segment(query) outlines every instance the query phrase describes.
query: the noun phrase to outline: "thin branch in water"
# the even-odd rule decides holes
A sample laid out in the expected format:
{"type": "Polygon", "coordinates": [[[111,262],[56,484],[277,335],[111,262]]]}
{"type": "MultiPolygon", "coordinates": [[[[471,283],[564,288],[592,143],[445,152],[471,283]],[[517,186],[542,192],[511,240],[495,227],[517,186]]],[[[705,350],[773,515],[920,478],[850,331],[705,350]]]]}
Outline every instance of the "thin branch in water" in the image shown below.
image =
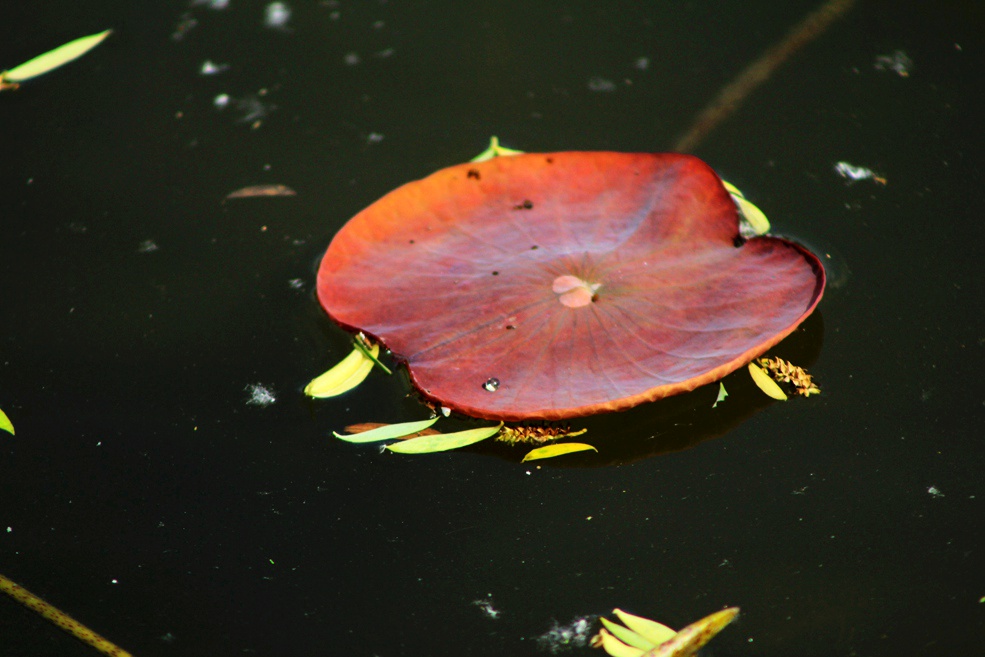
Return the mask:
{"type": "Polygon", "coordinates": [[[772,75],[775,70],[799,50],[822,34],[834,21],[843,15],[855,4],[855,0],[830,0],[808,15],[786,35],[784,39],[767,50],[724,88],[713,101],[704,108],[689,130],[677,141],[673,150],[679,152],[691,151],[719,124],[736,111],[746,98],[772,75]]]}

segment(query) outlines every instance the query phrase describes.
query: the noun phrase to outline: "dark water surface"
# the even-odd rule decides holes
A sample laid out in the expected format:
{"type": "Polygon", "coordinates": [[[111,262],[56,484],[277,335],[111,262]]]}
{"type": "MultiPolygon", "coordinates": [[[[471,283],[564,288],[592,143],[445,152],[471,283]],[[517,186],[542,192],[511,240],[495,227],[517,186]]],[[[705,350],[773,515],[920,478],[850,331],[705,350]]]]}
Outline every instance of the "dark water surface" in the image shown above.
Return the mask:
{"type": "MultiPolygon", "coordinates": [[[[795,236],[827,256],[832,281],[819,313],[784,349],[810,367],[824,391],[819,398],[773,404],[733,377],[730,420],[714,427],[704,419],[707,396],[580,422],[601,453],[576,467],[519,465],[515,455],[481,450],[408,458],[335,441],[329,432],[357,421],[397,421],[425,416],[399,377],[375,376],[347,397],[310,404],[300,388],[349,350],[347,337],[326,319],[313,296],[315,266],[333,234],[348,218],[391,188],[479,153],[493,134],[521,150],[666,150],[719,89],[816,5],[812,2],[294,2],[286,30],[264,27],[264,3],[234,0],[221,12],[183,2],[57,2],[5,8],[0,66],[11,66],[75,37],[112,27],[117,33],[84,59],[0,97],[4,153],[0,167],[0,404],[18,428],[16,437],[0,436],[0,571],[138,655],[533,655],[551,625],[621,607],[678,627],[729,604],[742,607],[742,617],[706,649],[712,655],[985,655],[985,421],[981,189],[985,11],[981,2],[860,2],[855,10],[788,64],[695,151],[763,208],[780,234],[795,236]],[[232,190],[259,183],[289,184],[297,197],[222,202],[232,190]],[[848,184],[833,171],[839,161],[872,168],[889,181],[848,184]],[[907,78],[874,64],[899,49],[913,62],[907,78]],[[277,400],[267,407],[248,404],[251,383],[271,389],[277,400]],[[207,59],[230,68],[214,77],[198,74],[207,59]],[[492,619],[477,600],[501,612],[492,619]]],[[[0,599],[0,654],[87,656],[93,651],[9,600],[0,599]]]]}

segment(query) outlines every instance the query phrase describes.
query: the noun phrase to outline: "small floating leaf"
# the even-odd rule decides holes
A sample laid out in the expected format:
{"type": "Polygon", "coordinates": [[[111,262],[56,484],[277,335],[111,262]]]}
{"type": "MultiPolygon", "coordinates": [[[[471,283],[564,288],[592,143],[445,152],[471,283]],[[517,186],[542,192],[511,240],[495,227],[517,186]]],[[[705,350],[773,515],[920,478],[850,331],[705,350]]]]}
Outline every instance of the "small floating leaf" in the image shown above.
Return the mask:
{"type": "Polygon", "coordinates": [[[717,398],[712,407],[713,409],[729,395],[725,388],[723,383],[720,381],[720,386],[717,398]]]}
{"type": "Polygon", "coordinates": [[[716,612],[689,625],[680,631],[671,639],[661,644],[654,650],[648,653],[646,657],[690,657],[694,655],[737,616],[739,612],[739,608],[733,607],[716,612]]]}
{"type": "MultiPolygon", "coordinates": [[[[374,362],[369,358],[358,348],[354,348],[344,359],[332,368],[314,379],[305,387],[304,393],[309,396],[317,398],[324,398],[336,396],[355,388],[365,379],[373,368],[374,362]]],[[[369,352],[375,357],[379,352],[379,345],[373,345],[369,352]]]]}
{"type": "Polygon", "coordinates": [[[627,627],[617,624],[601,616],[600,620],[604,627],[614,636],[622,642],[636,649],[645,651],[653,648],[657,643],[650,641],[627,627]]]}
{"type": "Polygon", "coordinates": [[[571,443],[561,443],[549,445],[534,449],[529,452],[523,457],[522,462],[555,457],[566,454],[583,451],[598,451],[594,446],[583,443],[569,442],[571,443]]]}
{"type": "Polygon", "coordinates": [[[755,384],[767,395],[774,399],[783,401],[787,400],[787,396],[775,381],[760,367],[753,363],[749,363],[748,369],[755,384]]]}
{"type": "Polygon", "coordinates": [[[762,211],[754,204],[743,197],[732,196],[738,207],[742,217],[756,235],[764,235],[770,231],[770,222],[762,211]]]}
{"type": "Polygon", "coordinates": [[[101,42],[110,34],[111,30],[106,31],[77,39],[41,55],[3,73],[2,78],[7,81],[17,83],[25,81],[41,75],[61,66],[83,55],[101,42]]]}
{"type": "Polygon", "coordinates": [[[619,640],[603,628],[597,635],[593,643],[597,648],[599,645],[612,657],[640,657],[644,654],[644,650],[630,646],[619,640]]]}
{"type": "Polygon", "coordinates": [[[428,420],[390,424],[366,431],[352,434],[340,434],[333,431],[334,436],[349,443],[361,443],[374,442],[398,438],[419,432],[428,428],[436,422],[438,418],[433,418],[428,420]]]}
{"type": "Polygon", "coordinates": [[[506,148],[499,145],[498,137],[492,136],[490,140],[490,146],[480,154],[470,160],[472,162],[480,162],[501,156],[508,156],[522,154],[522,151],[506,148]]]}
{"type": "Polygon", "coordinates": [[[11,435],[15,435],[15,431],[13,426],[7,415],[0,408],[0,430],[8,431],[11,435]]]}
{"type": "Polygon", "coordinates": [[[677,633],[674,630],[661,623],[646,618],[633,615],[618,609],[614,609],[613,612],[620,620],[624,624],[629,628],[643,637],[654,645],[658,645],[671,638],[677,633]]]}
{"type": "Polygon", "coordinates": [[[394,452],[408,454],[414,454],[438,452],[455,449],[473,444],[489,438],[498,433],[502,426],[502,422],[498,425],[467,430],[448,434],[439,434],[423,436],[388,445],[387,449],[394,452]]]}

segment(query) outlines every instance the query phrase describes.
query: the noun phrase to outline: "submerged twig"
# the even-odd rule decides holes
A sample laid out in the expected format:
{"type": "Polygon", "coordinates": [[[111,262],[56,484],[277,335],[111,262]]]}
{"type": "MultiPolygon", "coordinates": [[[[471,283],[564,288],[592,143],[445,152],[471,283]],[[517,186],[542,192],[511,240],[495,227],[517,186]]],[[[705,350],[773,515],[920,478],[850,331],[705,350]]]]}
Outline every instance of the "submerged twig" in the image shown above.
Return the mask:
{"type": "Polygon", "coordinates": [[[0,573],[0,591],[8,595],[18,602],[32,610],[82,641],[103,653],[112,657],[131,657],[130,653],[117,646],[66,614],[4,576],[0,573]]]}
{"type": "Polygon", "coordinates": [[[768,79],[777,68],[804,46],[818,37],[838,18],[847,12],[854,4],[856,0],[827,0],[822,6],[809,14],[785,36],[783,40],[771,47],[727,85],[710,104],[705,107],[691,127],[676,143],[673,150],[680,152],[692,151],[714,128],[736,110],[751,92],[768,79]]]}

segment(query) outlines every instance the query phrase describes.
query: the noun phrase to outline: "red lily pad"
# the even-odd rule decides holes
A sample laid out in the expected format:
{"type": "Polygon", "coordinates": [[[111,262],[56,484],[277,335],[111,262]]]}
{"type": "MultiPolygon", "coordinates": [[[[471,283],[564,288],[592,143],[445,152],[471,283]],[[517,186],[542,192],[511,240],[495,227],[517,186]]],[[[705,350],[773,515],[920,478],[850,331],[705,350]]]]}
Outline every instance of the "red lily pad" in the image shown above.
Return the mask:
{"type": "Polygon", "coordinates": [[[560,419],[624,409],[711,383],[753,360],[794,330],[815,309],[824,288],[824,269],[816,256],[797,244],[771,236],[741,240],[736,206],[716,174],[701,160],[688,155],[568,152],[505,157],[450,167],[392,191],[351,219],[332,240],[318,272],[317,291],[320,302],[335,322],[372,335],[408,365],[412,382],[426,398],[469,416],[499,420],[560,419]]]}

